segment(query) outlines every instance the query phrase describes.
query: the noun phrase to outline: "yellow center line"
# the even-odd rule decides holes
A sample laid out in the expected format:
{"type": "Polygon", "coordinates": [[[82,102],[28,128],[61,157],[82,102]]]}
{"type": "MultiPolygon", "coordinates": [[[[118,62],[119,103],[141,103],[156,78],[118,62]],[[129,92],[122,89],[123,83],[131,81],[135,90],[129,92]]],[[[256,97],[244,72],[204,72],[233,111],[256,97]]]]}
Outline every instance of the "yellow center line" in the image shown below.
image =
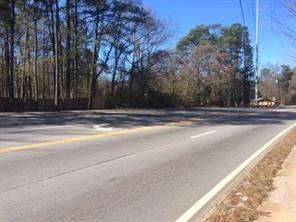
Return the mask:
{"type": "MultiPolygon", "coordinates": [[[[152,129],[165,127],[174,126],[179,126],[179,124],[186,124],[190,123],[190,119],[186,121],[182,121],[178,122],[170,123],[163,125],[146,126],[138,128],[126,129],[121,130],[117,131],[101,133],[97,134],[93,134],[75,137],[69,138],[60,139],[52,141],[23,145],[19,146],[9,147],[0,148],[0,154],[8,153],[12,152],[28,150],[36,148],[43,148],[58,145],[77,142],[81,142],[100,138],[113,136],[122,135],[135,132],[152,129]]],[[[192,118],[191,121],[193,120],[192,118]]]]}

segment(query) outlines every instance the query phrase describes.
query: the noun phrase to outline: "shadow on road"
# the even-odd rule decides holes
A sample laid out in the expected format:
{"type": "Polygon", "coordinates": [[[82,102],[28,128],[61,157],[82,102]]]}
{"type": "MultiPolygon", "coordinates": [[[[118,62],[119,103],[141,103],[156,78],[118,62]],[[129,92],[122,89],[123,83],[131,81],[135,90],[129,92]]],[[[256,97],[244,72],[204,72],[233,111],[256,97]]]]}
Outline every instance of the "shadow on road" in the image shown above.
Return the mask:
{"type": "Polygon", "coordinates": [[[127,128],[141,126],[161,125],[169,123],[176,122],[181,126],[187,126],[181,121],[192,120],[193,126],[212,125],[227,124],[234,125],[257,124],[280,124],[284,121],[292,120],[296,120],[296,113],[289,109],[274,110],[270,109],[223,108],[194,108],[190,109],[176,109],[154,110],[126,110],[82,111],[47,112],[33,113],[4,113],[0,114],[0,129],[19,128],[44,125],[82,125],[80,124],[88,125],[105,124],[112,127],[127,128]]]}

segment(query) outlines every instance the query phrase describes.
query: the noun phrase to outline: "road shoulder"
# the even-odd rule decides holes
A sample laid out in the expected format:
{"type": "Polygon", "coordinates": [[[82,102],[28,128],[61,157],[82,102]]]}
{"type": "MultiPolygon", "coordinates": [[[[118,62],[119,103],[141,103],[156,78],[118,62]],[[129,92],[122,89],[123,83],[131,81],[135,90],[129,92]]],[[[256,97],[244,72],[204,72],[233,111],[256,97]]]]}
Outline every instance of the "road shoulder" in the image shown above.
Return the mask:
{"type": "MultiPolygon", "coordinates": [[[[296,144],[296,129],[294,128],[276,144],[273,147],[271,151],[267,153],[263,159],[252,169],[247,174],[235,188],[226,196],[224,200],[215,207],[206,218],[205,222],[235,222],[240,221],[249,222],[257,220],[261,216],[269,216],[270,214],[267,209],[260,209],[261,204],[263,203],[274,189],[274,179],[279,171],[282,167],[284,162],[296,144]]],[[[277,221],[285,221],[283,220],[274,220],[277,221]]]]}
{"type": "Polygon", "coordinates": [[[285,161],[282,168],[279,172],[277,176],[274,180],[274,184],[275,190],[273,190],[259,208],[259,210],[264,212],[268,212],[268,214],[260,216],[257,222],[276,222],[280,221],[285,222],[294,222],[296,217],[296,191],[295,193],[296,187],[296,145],[290,154],[285,161]]]}

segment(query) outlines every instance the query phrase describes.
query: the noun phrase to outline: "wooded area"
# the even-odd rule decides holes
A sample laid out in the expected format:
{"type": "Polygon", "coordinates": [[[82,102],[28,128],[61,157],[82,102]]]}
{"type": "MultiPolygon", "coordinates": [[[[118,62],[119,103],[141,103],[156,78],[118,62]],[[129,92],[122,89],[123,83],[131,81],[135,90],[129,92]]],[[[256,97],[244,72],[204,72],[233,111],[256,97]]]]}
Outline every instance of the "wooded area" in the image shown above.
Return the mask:
{"type": "Polygon", "coordinates": [[[261,70],[260,81],[260,96],[274,100],[278,100],[280,104],[284,104],[288,105],[291,104],[296,105],[296,69],[292,68],[288,65],[276,66],[278,65],[269,65],[261,70]]]}
{"type": "Polygon", "coordinates": [[[196,27],[186,36],[180,40],[175,49],[169,50],[164,50],[163,45],[173,34],[169,27],[157,18],[139,2],[134,0],[0,0],[0,99],[3,103],[1,109],[14,110],[22,104],[31,103],[36,104],[34,109],[38,110],[38,104],[50,101],[49,107],[60,109],[82,109],[73,105],[79,98],[83,99],[84,108],[97,108],[94,104],[94,99],[104,101],[100,102],[105,108],[114,107],[163,107],[212,105],[231,106],[244,104],[248,105],[253,95],[254,72],[253,65],[253,50],[251,46],[247,28],[239,24],[235,24],[226,27],[216,24],[207,26],[201,25],[196,27]]]}

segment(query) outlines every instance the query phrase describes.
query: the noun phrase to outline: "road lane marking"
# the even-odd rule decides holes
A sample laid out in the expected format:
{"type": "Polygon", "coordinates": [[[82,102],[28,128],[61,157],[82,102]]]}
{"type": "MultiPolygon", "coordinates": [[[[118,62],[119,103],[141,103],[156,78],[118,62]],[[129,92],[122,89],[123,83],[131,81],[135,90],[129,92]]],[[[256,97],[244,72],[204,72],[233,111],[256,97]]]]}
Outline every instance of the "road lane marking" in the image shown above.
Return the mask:
{"type": "Polygon", "coordinates": [[[107,127],[108,124],[101,124],[99,125],[93,125],[93,130],[98,131],[112,131],[115,129],[111,127],[107,127]]]}
{"type": "Polygon", "coordinates": [[[80,142],[98,139],[99,138],[123,135],[130,133],[153,129],[158,128],[167,127],[171,127],[171,125],[161,125],[157,126],[148,126],[136,128],[127,129],[115,131],[109,131],[102,133],[92,134],[81,136],[62,139],[51,141],[24,145],[12,147],[6,147],[0,148],[0,154],[8,153],[12,152],[28,150],[36,148],[48,148],[55,145],[68,144],[66,143],[80,142]]]}
{"type": "Polygon", "coordinates": [[[193,216],[197,213],[213,198],[227,185],[235,178],[248,166],[261,154],[266,150],[276,141],[290,130],[295,127],[296,127],[296,123],[295,123],[290,126],[282,131],[260,148],[248,158],[240,165],[228,175],[223,179],[208,192],[192,206],[180,217],[175,221],[178,222],[187,222],[192,219],[193,216]]]}
{"type": "Polygon", "coordinates": [[[214,131],[211,131],[204,133],[196,135],[190,137],[190,139],[194,139],[208,135],[216,133],[216,130],[212,130],[214,131]]]}
{"type": "Polygon", "coordinates": [[[0,147],[0,154],[8,153],[12,152],[23,151],[38,148],[48,148],[55,145],[67,144],[68,143],[79,142],[98,139],[99,138],[108,137],[127,134],[129,133],[142,131],[145,130],[149,130],[157,128],[170,127],[178,127],[184,125],[191,124],[198,120],[200,120],[196,118],[189,118],[186,120],[178,120],[180,121],[166,123],[162,125],[145,126],[141,127],[126,129],[120,129],[112,131],[108,131],[96,134],[92,134],[81,136],[50,141],[24,145],[11,147],[0,147]]]}

